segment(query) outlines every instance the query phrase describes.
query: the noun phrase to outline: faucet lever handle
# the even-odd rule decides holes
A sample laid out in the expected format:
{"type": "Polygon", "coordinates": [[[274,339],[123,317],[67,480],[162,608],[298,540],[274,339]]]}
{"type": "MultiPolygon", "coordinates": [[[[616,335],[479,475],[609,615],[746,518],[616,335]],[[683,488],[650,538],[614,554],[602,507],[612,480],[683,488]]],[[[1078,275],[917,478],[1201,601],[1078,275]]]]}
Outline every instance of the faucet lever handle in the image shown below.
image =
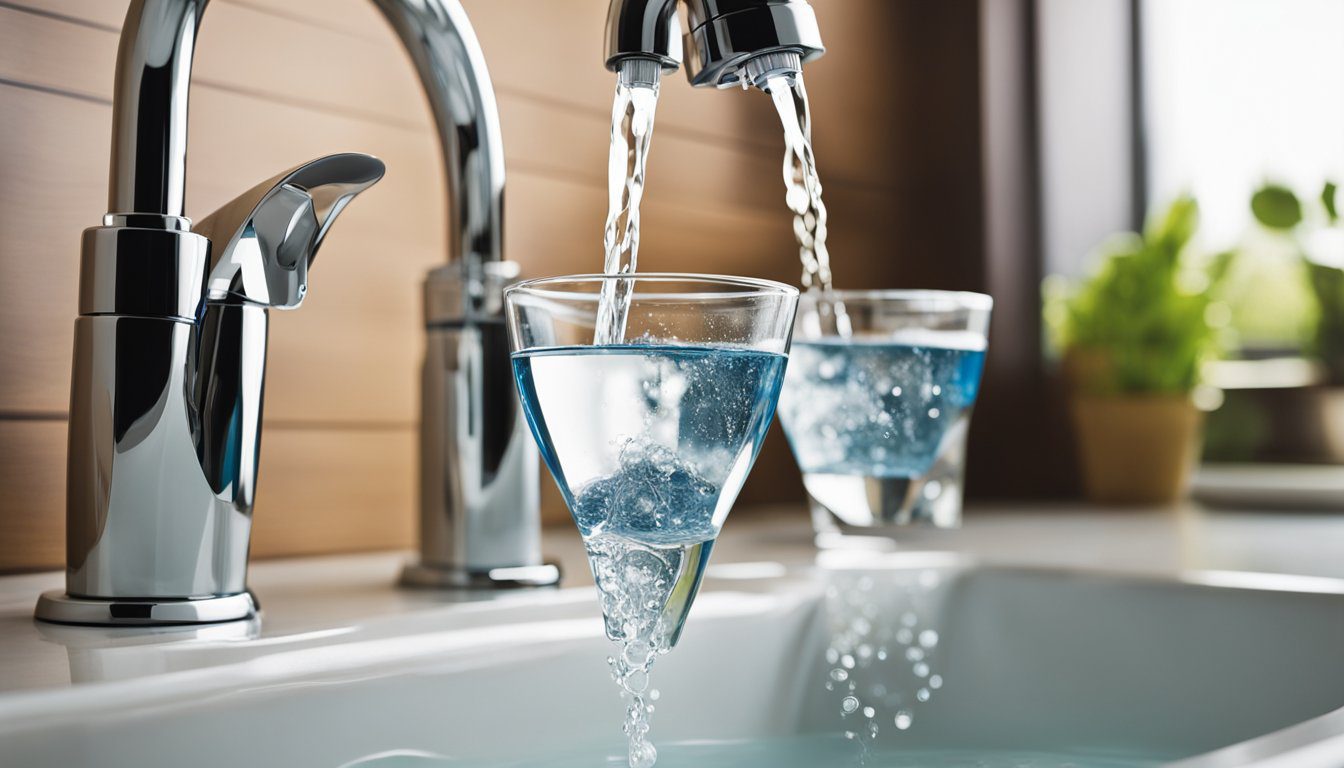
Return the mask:
{"type": "Polygon", "coordinates": [[[357,153],[342,153],[319,158],[282,173],[248,190],[199,222],[192,230],[206,237],[211,243],[206,279],[206,301],[217,303],[248,303],[286,309],[300,306],[307,289],[307,270],[332,222],[352,198],[382,178],[386,166],[373,156],[357,153]]]}

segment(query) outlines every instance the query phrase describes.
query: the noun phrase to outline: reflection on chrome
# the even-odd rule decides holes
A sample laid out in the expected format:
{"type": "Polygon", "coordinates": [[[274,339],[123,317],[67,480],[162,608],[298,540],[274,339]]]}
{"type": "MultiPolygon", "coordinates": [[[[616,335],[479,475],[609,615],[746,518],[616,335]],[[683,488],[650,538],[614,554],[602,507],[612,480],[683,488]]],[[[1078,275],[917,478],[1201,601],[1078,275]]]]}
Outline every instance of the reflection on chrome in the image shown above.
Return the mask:
{"type": "Polygon", "coordinates": [[[861,765],[881,738],[897,738],[888,734],[908,730],[916,725],[918,708],[939,696],[949,672],[940,663],[939,644],[944,640],[941,613],[952,569],[944,557],[910,559],[897,556],[882,559],[887,567],[865,568],[845,567],[845,561],[831,556],[818,559],[826,586],[825,599],[829,636],[825,652],[825,688],[845,738],[859,744],[861,765]]]}

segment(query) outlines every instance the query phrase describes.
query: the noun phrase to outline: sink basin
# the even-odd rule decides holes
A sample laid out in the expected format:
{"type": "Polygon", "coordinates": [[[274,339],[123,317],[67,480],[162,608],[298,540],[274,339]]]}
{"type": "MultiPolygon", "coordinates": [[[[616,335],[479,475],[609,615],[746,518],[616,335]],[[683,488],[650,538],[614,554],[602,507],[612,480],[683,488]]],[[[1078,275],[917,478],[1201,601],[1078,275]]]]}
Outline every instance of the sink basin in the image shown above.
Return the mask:
{"type": "MultiPolygon", "coordinates": [[[[659,765],[1018,765],[1136,765],[1188,760],[1184,765],[1344,765],[1344,580],[1205,571],[1164,579],[1082,571],[983,566],[954,555],[907,553],[882,555],[825,554],[815,566],[789,570],[770,564],[732,564],[712,568],[678,649],[655,665],[652,685],[660,690],[651,735],[664,754],[659,765]]],[[[64,647],[73,685],[0,694],[0,737],[7,764],[154,766],[619,765],[622,707],[604,664],[608,650],[591,588],[576,588],[479,603],[435,604],[334,629],[257,637],[255,625],[224,625],[180,632],[120,633],[61,627],[42,628],[42,642],[64,647]]]]}

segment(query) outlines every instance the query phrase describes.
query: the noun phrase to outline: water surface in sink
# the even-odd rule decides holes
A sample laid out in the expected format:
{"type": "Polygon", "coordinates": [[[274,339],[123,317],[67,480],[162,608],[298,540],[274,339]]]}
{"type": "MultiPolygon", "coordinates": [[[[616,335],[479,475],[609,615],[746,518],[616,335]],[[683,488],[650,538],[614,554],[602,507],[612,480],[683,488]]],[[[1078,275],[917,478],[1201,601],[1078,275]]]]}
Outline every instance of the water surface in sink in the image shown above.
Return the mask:
{"type": "MultiPolygon", "coordinates": [[[[893,749],[867,750],[839,735],[814,734],[806,736],[752,740],[690,741],[659,744],[660,760],[670,766],[695,766],[699,768],[811,768],[848,765],[887,768],[1140,768],[1159,765],[1163,760],[1157,756],[1122,750],[1083,750],[1072,752],[1046,752],[950,749],[893,749]]],[[[342,768],[509,768],[624,768],[627,762],[624,753],[598,757],[591,753],[577,753],[516,762],[458,760],[427,755],[390,755],[371,758],[342,768]]]]}

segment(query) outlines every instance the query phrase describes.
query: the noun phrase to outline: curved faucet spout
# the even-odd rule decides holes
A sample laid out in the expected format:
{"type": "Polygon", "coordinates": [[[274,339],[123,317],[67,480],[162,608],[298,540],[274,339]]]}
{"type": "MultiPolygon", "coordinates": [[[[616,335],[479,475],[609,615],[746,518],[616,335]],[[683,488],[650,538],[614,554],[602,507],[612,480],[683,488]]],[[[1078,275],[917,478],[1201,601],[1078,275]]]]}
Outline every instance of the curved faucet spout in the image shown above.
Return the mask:
{"type": "MultiPolygon", "coordinates": [[[[463,8],[456,0],[374,0],[409,53],[430,102],[444,159],[451,207],[448,213],[449,257],[461,267],[460,295],[450,302],[470,317],[486,312],[488,277],[483,263],[502,259],[504,160],[498,110],[484,56],[463,8]]],[[[188,90],[197,33],[209,0],[133,0],[128,9],[117,60],[108,224],[129,224],[185,231],[190,225],[184,214],[188,90]]]]}
{"type": "Polygon", "coordinates": [[[485,263],[502,260],[504,165],[502,138],[495,93],[480,45],[458,0],[373,0],[402,42],[415,67],[433,114],[444,162],[451,205],[448,218],[449,257],[460,265],[461,290],[462,312],[468,319],[489,314],[485,263]]]}

